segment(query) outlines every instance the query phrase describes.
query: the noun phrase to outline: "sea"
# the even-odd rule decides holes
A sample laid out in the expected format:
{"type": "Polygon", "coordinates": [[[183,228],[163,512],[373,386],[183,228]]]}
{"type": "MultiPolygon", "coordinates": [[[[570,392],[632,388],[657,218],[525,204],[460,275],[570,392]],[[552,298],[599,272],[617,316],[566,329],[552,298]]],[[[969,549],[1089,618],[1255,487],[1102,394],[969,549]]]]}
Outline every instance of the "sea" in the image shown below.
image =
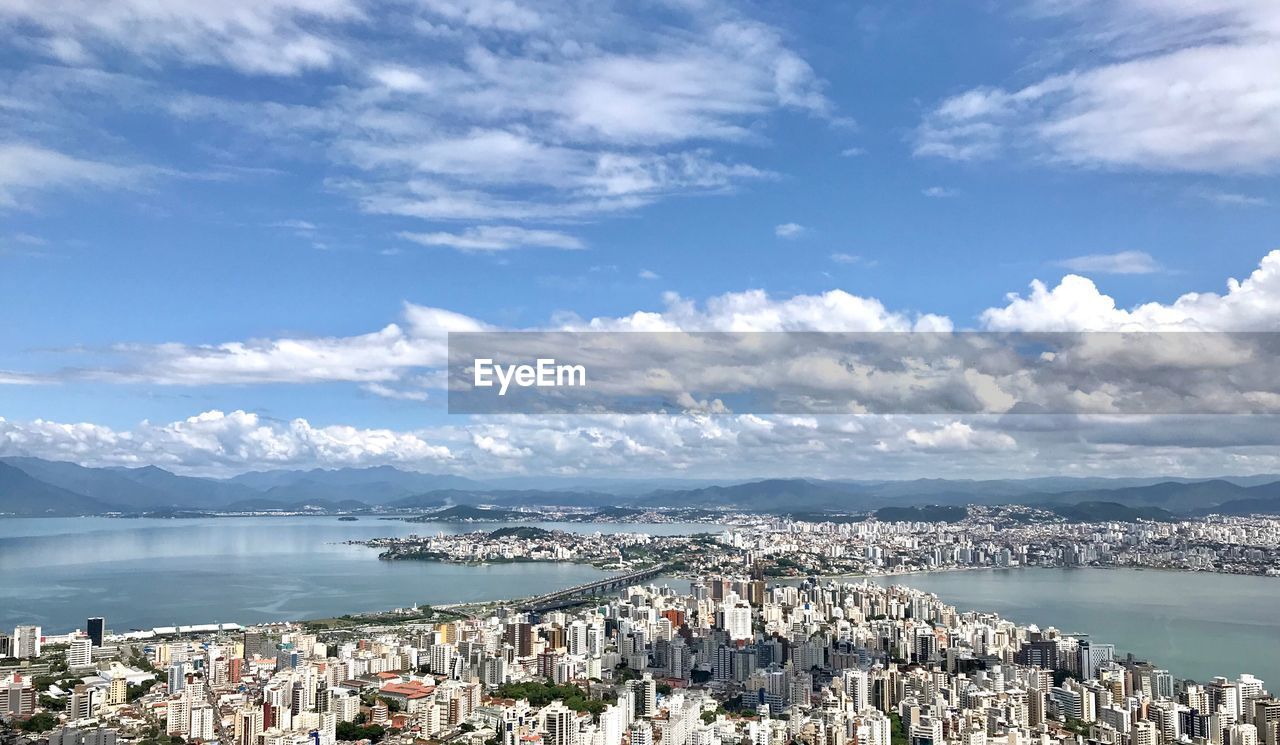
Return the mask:
{"type": "MultiPolygon", "coordinates": [[[[504,523],[419,523],[364,517],[352,522],[317,515],[173,519],[88,517],[0,519],[0,630],[20,624],[40,624],[45,633],[62,633],[84,627],[87,617],[103,616],[110,630],[118,632],[162,626],[232,622],[242,624],[327,617],[405,607],[526,597],[606,577],[607,572],[574,563],[508,563],[473,566],[424,561],[382,561],[378,549],[345,542],[388,536],[451,534],[499,529],[504,523]]],[[[668,535],[721,531],[717,525],[688,523],[541,523],[521,523],[586,534],[628,532],[668,535]]]]}

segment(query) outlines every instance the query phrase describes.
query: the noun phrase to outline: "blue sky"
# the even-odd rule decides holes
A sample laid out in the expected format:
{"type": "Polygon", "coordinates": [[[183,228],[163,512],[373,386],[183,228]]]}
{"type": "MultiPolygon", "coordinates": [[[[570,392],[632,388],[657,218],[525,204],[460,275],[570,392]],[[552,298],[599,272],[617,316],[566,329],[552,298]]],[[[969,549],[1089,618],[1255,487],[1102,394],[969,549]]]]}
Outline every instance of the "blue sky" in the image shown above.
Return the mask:
{"type": "MultiPolygon", "coordinates": [[[[430,375],[443,329],[634,323],[650,312],[674,326],[777,328],[886,328],[937,315],[956,328],[989,328],[1012,292],[1027,298],[1023,324],[1106,329],[1121,323],[1275,330],[1280,324],[1279,248],[1280,88],[1280,15],[1267,0],[1090,2],[736,4],[698,1],[620,4],[491,0],[287,0],[163,3],[0,0],[0,20],[11,40],[0,60],[0,432],[0,450],[99,463],[156,462],[182,471],[380,463],[461,471],[660,471],[665,457],[700,475],[718,468],[658,424],[474,421],[444,416],[430,375]],[[826,315],[801,310],[806,298],[825,298],[826,315]],[[1243,295],[1226,284],[1257,273],[1243,295]],[[1221,302],[1186,301],[1191,293],[1215,293],[1221,302]],[[750,304],[749,322],[725,308],[750,304]],[[884,313],[850,312],[874,301],[884,313]],[[625,459],[632,444],[650,459],[625,459]]],[[[908,432],[945,431],[955,421],[893,425],[831,447],[822,461],[780,461],[779,471],[828,473],[853,457],[887,470],[918,466],[947,474],[959,467],[911,450],[908,432]],[[899,462],[883,454],[895,436],[907,444],[899,462]]],[[[1266,469],[1272,444],[1249,441],[1230,453],[1189,448],[1151,455],[1151,470],[1266,469]]],[[[1042,471],[1098,459],[1101,472],[1114,467],[1109,455],[1041,445],[1042,471]]],[[[992,438],[997,451],[973,472],[1002,472],[1022,456],[992,438]]]]}

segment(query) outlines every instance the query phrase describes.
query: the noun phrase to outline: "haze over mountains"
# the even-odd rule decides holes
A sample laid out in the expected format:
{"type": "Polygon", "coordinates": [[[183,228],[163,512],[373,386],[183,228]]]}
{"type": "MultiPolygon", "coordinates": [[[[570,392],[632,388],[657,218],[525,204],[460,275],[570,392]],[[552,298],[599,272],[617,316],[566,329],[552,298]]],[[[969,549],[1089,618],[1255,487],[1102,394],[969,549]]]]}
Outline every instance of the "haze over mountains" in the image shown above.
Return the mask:
{"type": "Polygon", "coordinates": [[[1178,515],[1280,513],[1280,475],[1197,479],[1124,478],[1120,479],[1055,477],[1024,479],[980,480],[921,479],[897,481],[847,481],[808,479],[777,479],[716,483],[667,479],[642,480],[506,478],[488,481],[399,470],[389,466],[328,470],[251,472],[227,479],[181,476],[154,466],[135,468],[88,468],[71,463],[24,457],[0,458],[0,514],[38,516],[132,513],[291,511],[433,510],[457,505],[618,507],[639,508],[662,507],[736,509],[778,513],[821,512],[860,513],[890,507],[1020,504],[1045,507],[1066,515],[1097,514],[1116,519],[1178,515]]]}

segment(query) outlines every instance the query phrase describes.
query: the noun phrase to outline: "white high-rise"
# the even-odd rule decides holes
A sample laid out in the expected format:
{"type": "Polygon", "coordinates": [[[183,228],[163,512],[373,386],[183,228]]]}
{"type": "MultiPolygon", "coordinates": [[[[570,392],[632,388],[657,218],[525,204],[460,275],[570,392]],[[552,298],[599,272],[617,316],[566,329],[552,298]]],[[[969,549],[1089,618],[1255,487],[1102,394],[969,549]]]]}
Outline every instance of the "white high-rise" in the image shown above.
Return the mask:
{"type": "Polygon", "coordinates": [[[42,632],[40,626],[30,625],[16,626],[12,640],[12,656],[19,659],[39,657],[41,653],[41,646],[42,632]]]}
{"type": "Polygon", "coordinates": [[[92,665],[92,640],[88,637],[76,637],[70,643],[67,654],[67,664],[71,669],[87,667],[92,665]]]}

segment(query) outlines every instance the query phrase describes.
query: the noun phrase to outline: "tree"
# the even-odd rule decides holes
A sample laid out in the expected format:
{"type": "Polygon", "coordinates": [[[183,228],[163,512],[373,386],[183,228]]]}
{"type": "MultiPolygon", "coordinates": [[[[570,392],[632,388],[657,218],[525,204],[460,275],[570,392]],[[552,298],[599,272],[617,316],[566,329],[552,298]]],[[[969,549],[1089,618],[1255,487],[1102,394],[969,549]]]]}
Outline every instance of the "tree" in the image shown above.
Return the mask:
{"type": "Polygon", "coordinates": [[[16,726],[23,731],[30,733],[37,733],[52,730],[56,725],[57,721],[54,715],[47,712],[40,712],[21,722],[16,726]]]}
{"type": "Polygon", "coordinates": [[[378,742],[385,734],[384,728],[378,725],[361,726],[353,722],[338,722],[336,730],[336,739],[342,741],[354,741],[367,739],[374,743],[378,742]]]}
{"type": "Polygon", "coordinates": [[[905,730],[903,722],[900,715],[895,712],[890,712],[888,715],[891,722],[891,745],[907,745],[909,739],[905,730]]]}

